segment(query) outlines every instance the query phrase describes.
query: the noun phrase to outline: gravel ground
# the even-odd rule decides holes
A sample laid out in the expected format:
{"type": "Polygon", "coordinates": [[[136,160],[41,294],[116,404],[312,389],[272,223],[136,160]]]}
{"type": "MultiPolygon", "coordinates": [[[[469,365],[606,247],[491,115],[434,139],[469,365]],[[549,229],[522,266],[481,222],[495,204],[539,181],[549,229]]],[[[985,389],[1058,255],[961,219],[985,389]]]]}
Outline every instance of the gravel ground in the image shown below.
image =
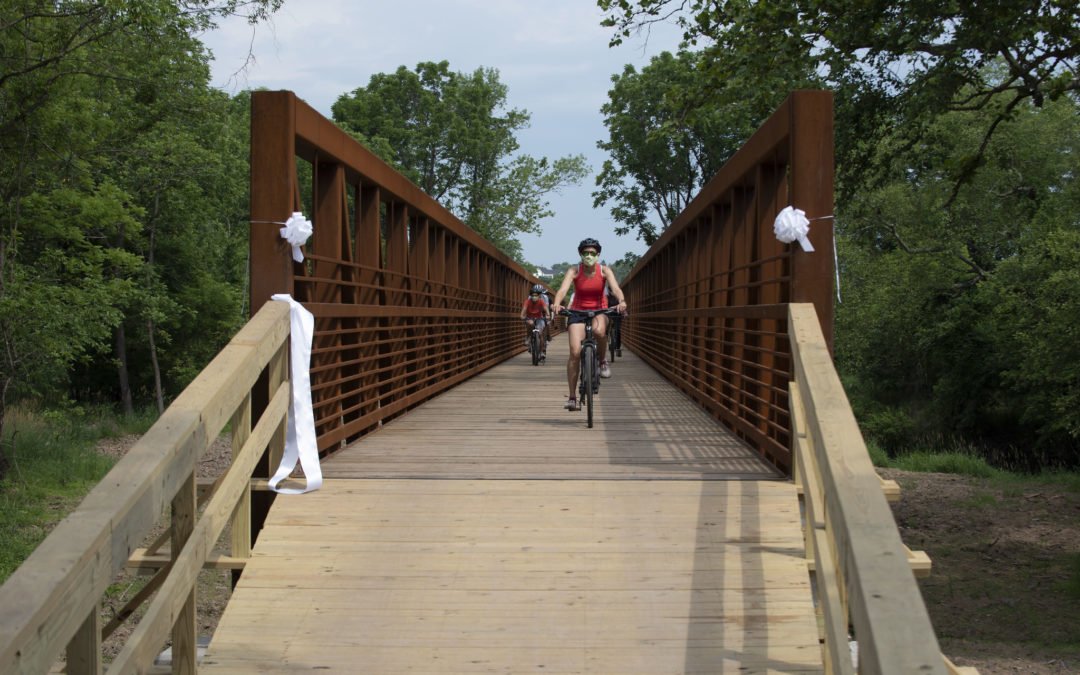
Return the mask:
{"type": "MultiPolygon", "coordinates": [[[[198,634],[202,639],[212,636],[231,593],[231,575],[229,571],[213,570],[203,570],[199,575],[196,596],[198,634]]],[[[101,611],[102,625],[107,625],[133,596],[141,590],[150,577],[123,570],[103,599],[101,611]]],[[[231,459],[231,442],[229,436],[223,435],[216,440],[200,460],[196,469],[197,478],[216,478],[229,466],[231,459]]],[[[120,650],[145,610],[145,603],[103,644],[103,651],[106,661],[111,660],[120,650]]],[[[101,441],[98,446],[99,453],[119,458],[138,441],[139,436],[124,436],[101,441]]],[[[168,524],[168,518],[164,517],[147,537],[141,546],[147,546],[162,533],[168,524]]],[[[215,549],[226,554],[229,540],[229,529],[227,526],[215,549]]]]}

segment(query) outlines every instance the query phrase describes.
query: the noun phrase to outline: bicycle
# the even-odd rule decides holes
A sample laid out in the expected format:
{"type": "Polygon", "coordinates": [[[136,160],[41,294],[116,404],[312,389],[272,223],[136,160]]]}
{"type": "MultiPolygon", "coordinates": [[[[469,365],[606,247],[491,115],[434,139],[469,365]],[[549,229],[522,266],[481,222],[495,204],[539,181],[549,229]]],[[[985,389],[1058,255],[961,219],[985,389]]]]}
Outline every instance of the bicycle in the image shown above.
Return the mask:
{"type": "Polygon", "coordinates": [[[544,345],[546,338],[545,334],[537,324],[539,320],[535,318],[530,332],[528,345],[532,361],[532,365],[537,366],[546,359],[544,345]]]}
{"type": "Polygon", "coordinates": [[[614,316],[608,330],[608,351],[610,355],[610,359],[614,361],[616,357],[622,357],[621,342],[621,322],[622,316],[614,316]]]}
{"type": "Polygon", "coordinates": [[[585,337],[582,343],[579,380],[579,401],[585,404],[587,412],[587,428],[593,428],[593,397],[598,394],[600,385],[599,370],[599,361],[597,351],[597,343],[593,333],[592,320],[595,316],[602,315],[613,316],[618,313],[616,308],[611,308],[595,310],[578,310],[562,308],[559,313],[565,316],[580,316],[585,317],[585,337]]]}

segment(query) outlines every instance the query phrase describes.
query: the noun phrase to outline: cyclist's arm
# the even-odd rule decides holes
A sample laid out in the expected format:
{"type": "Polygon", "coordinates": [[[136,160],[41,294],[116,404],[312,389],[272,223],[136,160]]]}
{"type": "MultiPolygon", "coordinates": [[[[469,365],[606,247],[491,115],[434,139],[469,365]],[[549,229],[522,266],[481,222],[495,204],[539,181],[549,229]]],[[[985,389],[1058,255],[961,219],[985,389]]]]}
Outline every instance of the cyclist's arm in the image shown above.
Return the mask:
{"type": "Polygon", "coordinates": [[[620,313],[625,313],[627,307],[624,294],[616,279],[611,267],[604,266],[603,270],[609,285],[609,290],[612,295],[614,295],[619,302],[618,309],[620,313]]]}
{"type": "Polygon", "coordinates": [[[526,310],[528,302],[528,300],[526,300],[524,304],[523,302],[522,308],[520,314],[520,319],[524,320],[525,318],[526,320],[526,310]]]}
{"type": "Polygon", "coordinates": [[[553,311],[558,311],[576,276],[577,271],[577,267],[570,267],[567,270],[561,285],[557,292],[553,304],[552,302],[553,311]]]}

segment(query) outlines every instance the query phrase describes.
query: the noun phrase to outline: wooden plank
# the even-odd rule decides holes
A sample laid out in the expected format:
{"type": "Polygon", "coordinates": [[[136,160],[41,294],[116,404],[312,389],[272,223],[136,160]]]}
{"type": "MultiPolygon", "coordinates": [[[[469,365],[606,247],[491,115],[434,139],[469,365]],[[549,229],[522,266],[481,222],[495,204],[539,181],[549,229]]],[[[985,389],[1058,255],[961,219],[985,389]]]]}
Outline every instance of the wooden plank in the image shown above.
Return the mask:
{"type": "Polygon", "coordinates": [[[199,669],[204,672],[256,672],[260,668],[287,671],[326,669],[353,672],[535,672],[618,673],[821,672],[821,654],[808,575],[805,570],[795,488],[788,482],[544,480],[329,479],[318,492],[278,500],[199,669]]]}
{"type": "Polygon", "coordinates": [[[101,630],[100,607],[96,605],[68,645],[66,652],[66,672],[70,675],[96,675],[102,672],[101,643],[101,630]]]}
{"type": "MultiPolygon", "coordinates": [[[[146,548],[139,548],[134,551],[129,558],[127,566],[129,569],[148,570],[160,569],[171,564],[171,559],[169,553],[148,553],[146,548]]],[[[229,556],[216,553],[209,553],[203,565],[204,569],[220,569],[239,570],[243,569],[249,556],[239,557],[229,556]]]]}
{"type": "MultiPolygon", "coordinates": [[[[197,628],[195,584],[177,590],[174,606],[171,630],[173,657],[173,669],[175,673],[188,675],[196,672],[197,640],[196,632],[197,628]]],[[[177,571],[182,549],[186,546],[194,531],[197,514],[197,498],[194,473],[193,471],[172,501],[172,514],[170,530],[170,540],[173,566],[169,573],[177,571]]]]}
{"type": "Polygon", "coordinates": [[[549,347],[547,365],[533,366],[524,352],[436,397],[327,459],[322,466],[327,478],[363,478],[418,477],[522,479],[610,478],[615,479],[655,478],[696,480],[781,478],[779,472],[626,348],[623,358],[612,364],[613,377],[602,382],[596,405],[594,429],[586,429],[584,414],[564,411],[566,338],[556,338],[549,347]]]}

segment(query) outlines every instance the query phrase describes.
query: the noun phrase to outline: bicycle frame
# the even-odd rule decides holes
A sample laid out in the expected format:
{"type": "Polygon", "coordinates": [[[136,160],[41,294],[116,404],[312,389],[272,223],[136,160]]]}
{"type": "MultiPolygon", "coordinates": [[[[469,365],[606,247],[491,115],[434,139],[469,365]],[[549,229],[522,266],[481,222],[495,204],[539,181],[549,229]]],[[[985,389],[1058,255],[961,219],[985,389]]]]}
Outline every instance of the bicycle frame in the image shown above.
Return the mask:
{"type": "Polygon", "coordinates": [[[579,389],[580,401],[584,404],[587,411],[587,428],[593,428],[593,396],[598,394],[600,385],[597,343],[593,328],[593,319],[599,315],[613,316],[618,310],[611,308],[597,310],[561,310],[560,314],[569,316],[574,315],[586,317],[584,324],[585,334],[582,344],[579,377],[579,389]]]}
{"type": "Polygon", "coordinates": [[[533,324],[531,328],[529,339],[529,348],[532,361],[532,365],[536,366],[540,364],[541,356],[544,352],[544,334],[542,328],[538,325],[539,319],[533,319],[533,324]]]}

